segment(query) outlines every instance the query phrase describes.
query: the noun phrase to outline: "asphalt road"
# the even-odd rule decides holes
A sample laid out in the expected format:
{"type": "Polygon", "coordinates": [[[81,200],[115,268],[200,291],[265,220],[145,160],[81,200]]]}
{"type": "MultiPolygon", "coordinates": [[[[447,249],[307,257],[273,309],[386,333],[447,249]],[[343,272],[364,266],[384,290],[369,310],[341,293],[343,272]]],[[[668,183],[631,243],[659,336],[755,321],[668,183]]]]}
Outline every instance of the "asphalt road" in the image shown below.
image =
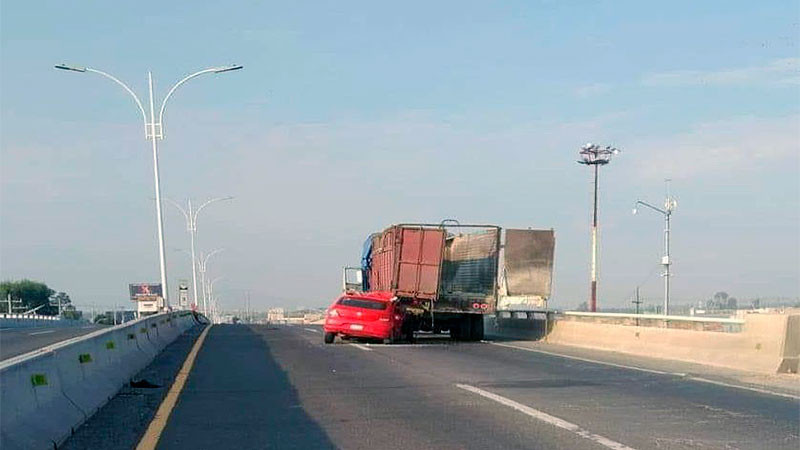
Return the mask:
{"type": "Polygon", "coordinates": [[[595,449],[610,448],[665,449],[798,448],[800,444],[800,403],[795,399],[694,381],[669,374],[628,369],[483,343],[456,343],[432,339],[415,346],[346,344],[323,345],[320,328],[216,325],[210,331],[158,444],[160,449],[257,448],[435,449],[542,448],[595,449]]]}
{"type": "Polygon", "coordinates": [[[14,328],[0,329],[0,360],[4,360],[8,358],[22,354],[71,338],[89,333],[101,327],[94,325],[85,325],[87,326],[65,327],[46,327],[24,328],[14,328]]]}

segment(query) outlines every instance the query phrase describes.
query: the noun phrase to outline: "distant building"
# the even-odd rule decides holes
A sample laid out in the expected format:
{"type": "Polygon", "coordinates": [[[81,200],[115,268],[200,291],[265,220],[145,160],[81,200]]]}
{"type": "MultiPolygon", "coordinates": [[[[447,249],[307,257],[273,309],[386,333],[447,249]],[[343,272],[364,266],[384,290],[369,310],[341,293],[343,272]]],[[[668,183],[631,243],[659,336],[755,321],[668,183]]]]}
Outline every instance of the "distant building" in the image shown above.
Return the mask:
{"type": "Polygon", "coordinates": [[[280,323],[285,322],[286,318],[285,312],[284,308],[270,308],[267,313],[267,321],[271,323],[280,323]]]}

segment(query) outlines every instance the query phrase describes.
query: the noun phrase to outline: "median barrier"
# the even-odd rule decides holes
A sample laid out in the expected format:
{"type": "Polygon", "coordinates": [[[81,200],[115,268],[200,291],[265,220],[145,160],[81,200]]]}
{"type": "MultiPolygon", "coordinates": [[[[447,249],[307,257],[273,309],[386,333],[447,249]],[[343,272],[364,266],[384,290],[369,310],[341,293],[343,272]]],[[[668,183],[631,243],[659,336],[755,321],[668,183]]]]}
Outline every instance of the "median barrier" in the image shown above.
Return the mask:
{"type": "Polygon", "coordinates": [[[120,330],[116,342],[119,348],[119,357],[125,360],[128,365],[137,372],[146,366],[150,360],[149,355],[140,349],[138,341],[138,335],[135,330],[126,329],[124,330],[120,330]]]}
{"type": "Polygon", "coordinates": [[[133,376],[145,367],[156,354],[183,332],[197,324],[192,314],[171,313],[151,316],[68,340],[0,362],[0,447],[4,450],[53,448],[62,443],[72,432],[101,407],[133,376]],[[138,332],[144,327],[145,333],[138,332]]]}
{"type": "MultiPolygon", "coordinates": [[[[744,314],[741,319],[703,319],[707,321],[717,321],[727,326],[739,322],[738,331],[700,331],[690,329],[599,323],[592,322],[596,314],[598,321],[607,322],[612,314],[566,313],[574,317],[562,316],[556,321],[551,332],[546,338],[547,342],[667,359],[671,359],[762,373],[796,372],[797,346],[791,339],[800,327],[799,314],[744,314]]],[[[698,322],[695,318],[665,318],[671,322],[683,320],[698,322]]],[[[721,326],[715,329],[722,330],[726,328],[721,326]]]]}

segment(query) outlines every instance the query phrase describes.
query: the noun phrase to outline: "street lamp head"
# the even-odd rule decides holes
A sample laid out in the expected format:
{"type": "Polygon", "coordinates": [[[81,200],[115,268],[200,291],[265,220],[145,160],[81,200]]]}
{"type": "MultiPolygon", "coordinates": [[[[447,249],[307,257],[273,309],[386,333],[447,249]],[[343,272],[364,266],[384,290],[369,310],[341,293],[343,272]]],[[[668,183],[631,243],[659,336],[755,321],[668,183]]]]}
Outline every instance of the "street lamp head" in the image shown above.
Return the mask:
{"type": "Polygon", "coordinates": [[[620,154],[620,152],[617,148],[609,146],[601,147],[596,144],[588,143],[583,145],[579,153],[582,159],[579,163],[589,165],[604,165],[609,163],[612,155],[620,154]]]}
{"type": "Polygon", "coordinates": [[[214,73],[220,73],[238,70],[242,69],[244,67],[241,65],[232,65],[228,66],[225,66],[219,67],[214,70],[214,73]]]}
{"type": "Polygon", "coordinates": [[[82,72],[80,73],[86,72],[86,68],[80,67],[69,66],[65,64],[59,64],[54,66],[57,69],[65,70],[69,71],[82,72]]]}

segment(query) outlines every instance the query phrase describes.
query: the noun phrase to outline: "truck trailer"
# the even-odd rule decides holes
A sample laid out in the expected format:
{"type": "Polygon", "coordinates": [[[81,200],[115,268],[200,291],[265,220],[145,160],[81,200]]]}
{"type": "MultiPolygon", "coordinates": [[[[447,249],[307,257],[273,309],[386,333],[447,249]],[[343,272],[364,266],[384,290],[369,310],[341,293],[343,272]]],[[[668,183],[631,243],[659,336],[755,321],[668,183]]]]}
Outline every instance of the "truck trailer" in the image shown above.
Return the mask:
{"type": "Polygon", "coordinates": [[[407,317],[414,329],[436,333],[448,331],[454,340],[479,340],[484,338],[484,317],[496,318],[499,311],[506,315],[509,306],[531,310],[532,306],[545,304],[550,294],[555,240],[553,230],[507,229],[494,225],[397,224],[370,235],[364,243],[360,267],[346,267],[343,278],[344,290],[349,291],[388,291],[393,293],[399,302],[404,303],[407,317]]]}

